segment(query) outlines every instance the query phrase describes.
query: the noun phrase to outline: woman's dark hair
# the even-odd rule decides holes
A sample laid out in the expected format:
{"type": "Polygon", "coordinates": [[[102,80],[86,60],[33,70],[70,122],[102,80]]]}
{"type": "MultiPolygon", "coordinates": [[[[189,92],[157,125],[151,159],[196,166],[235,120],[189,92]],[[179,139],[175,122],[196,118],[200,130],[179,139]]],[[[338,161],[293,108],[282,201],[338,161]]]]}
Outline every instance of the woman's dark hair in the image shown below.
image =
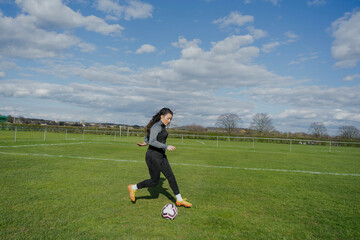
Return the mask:
{"type": "Polygon", "coordinates": [[[147,125],[146,127],[146,131],[147,135],[150,135],[150,130],[153,125],[157,122],[160,121],[161,117],[161,115],[166,115],[170,113],[172,116],[173,114],[173,112],[168,108],[162,108],[158,113],[154,115],[147,125]]]}

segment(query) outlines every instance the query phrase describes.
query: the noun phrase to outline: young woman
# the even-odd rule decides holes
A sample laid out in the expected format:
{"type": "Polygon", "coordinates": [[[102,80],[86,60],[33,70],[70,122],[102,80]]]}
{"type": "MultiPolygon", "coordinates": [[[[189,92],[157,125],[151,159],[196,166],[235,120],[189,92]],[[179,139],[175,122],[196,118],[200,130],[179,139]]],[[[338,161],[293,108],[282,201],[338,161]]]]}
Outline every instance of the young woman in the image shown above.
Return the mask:
{"type": "Polygon", "coordinates": [[[166,155],[165,154],[165,150],[173,151],[177,148],[171,145],[167,145],[166,141],[168,134],[166,130],[166,126],[170,124],[173,116],[173,112],[167,108],[163,108],[151,119],[146,128],[147,134],[143,143],[137,143],[138,146],[144,146],[149,145],[148,149],[146,153],[146,161],[150,175],[150,179],[145,180],[139,183],[134,185],[130,184],[128,187],[130,198],[132,202],[135,202],[135,194],[138,189],[151,187],[155,186],[159,183],[160,175],[161,171],[167,179],[172,190],[176,198],[176,205],[179,206],[191,207],[193,205],[182,198],[175,178],[166,155]]]}

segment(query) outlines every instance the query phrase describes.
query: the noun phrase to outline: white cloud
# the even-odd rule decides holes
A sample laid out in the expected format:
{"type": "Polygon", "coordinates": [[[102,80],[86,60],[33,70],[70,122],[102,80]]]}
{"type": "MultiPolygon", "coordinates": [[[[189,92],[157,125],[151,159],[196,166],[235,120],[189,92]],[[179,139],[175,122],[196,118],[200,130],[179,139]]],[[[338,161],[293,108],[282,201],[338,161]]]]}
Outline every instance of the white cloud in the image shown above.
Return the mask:
{"type": "Polygon", "coordinates": [[[328,3],[327,2],[326,0],[308,0],[307,2],[308,6],[322,6],[328,3]]]}
{"type": "MultiPolygon", "coordinates": [[[[282,0],[263,0],[263,1],[272,3],[275,7],[276,6],[279,5],[282,0]]],[[[244,0],[244,4],[249,4],[256,1],[252,0],[244,0]]]]}
{"type": "Polygon", "coordinates": [[[15,69],[20,71],[21,70],[23,69],[20,67],[14,62],[1,60],[1,55],[0,57],[0,69],[2,70],[15,69]]]}
{"type": "Polygon", "coordinates": [[[349,12],[342,17],[333,22],[332,25],[333,36],[335,39],[332,44],[331,51],[333,58],[337,60],[334,67],[343,68],[348,68],[355,67],[360,59],[360,11],[355,11],[351,13],[349,12]]]}
{"type": "MultiPolygon", "coordinates": [[[[104,117],[104,121],[124,123],[129,119],[129,123],[136,124],[146,124],[149,119],[155,112],[166,104],[176,112],[173,123],[190,124],[197,121],[206,126],[212,126],[221,112],[232,112],[241,114],[242,118],[250,119],[251,114],[259,109],[258,103],[274,107],[279,107],[280,114],[272,114],[278,125],[274,124],[277,129],[282,130],[297,118],[297,124],[301,124],[302,128],[315,119],[328,119],[334,123],[346,121],[345,117],[352,113],[351,122],[360,123],[354,118],[360,114],[358,108],[360,104],[359,86],[349,88],[343,87],[298,86],[290,88],[294,83],[294,78],[283,76],[279,76],[267,70],[265,66],[259,66],[253,62],[259,55],[260,49],[252,45],[256,38],[251,35],[233,35],[215,43],[208,49],[202,48],[200,39],[187,40],[183,37],[179,37],[178,41],[172,45],[181,49],[181,57],[165,62],[161,66],[145,69],[131,69],[127,66],[121,65],[108,65],[96,64],[89,66],[74,62],[63,64],[57,62],[57,64],[47,63],[39,68],[26,69],[49,75],[53,75],[60,78],[88,80],[89,84],[45,84],[38,81],[12,80],[3,81],[0,85],[0,98],[13,99],[23,98],[52,101],[69,108],[76,105],[86,115],[82,118],[90,121],[100,115],[104,117]],[[224,89],[229,89],[241,93],[228,97],[217,94],[224,89]],[[113,113],[107,117],[103,113],[113,113]],[[282,86],[277,89],[273,86],[282,86]]],[[[299,57],[308,58],[315,55],[308,54],[299,57]]],[[[50,115],[56,117],[57,111],[53,110],[50,115]]],[[[299,126],[294,126],[291,130],[298,130],[299,126]]],[[[75,112],[70,118],[77,119],[75,112]]]]}
{"type": "Polygon", "coordinates": [[[0,79],[5,78],[6,75],[5,72],[0,71],[0,79]]]}
{"type": "Polygon", "coordinates": [[[44,1],[40,0],[16,0],[16,3],[21,7],[23,12],[29,13],[29,15],[33,17],[33,23],[40,27],[45,29],[58,28],[63,29],[70,28],[85,27],[87,30],[92,31],[106,35],[113,33],[118,33],[124,28],[117,24],[109,25],[102,19],[93,15],[87,16],[86,17],[80,14],[80,12],[75,12],[70,8],[64,4],[59,0],[44,1]]]}
{"type": "MultiPolygon", "coordinates": [[[[287,40],[282,42],[276,41],[267,43],[262,45],[262,51],[266,53],[272,52],[275,48],[283,44],[288,44],[298,40],[299,36],[292,32],[292,31],[288,31],[284,33],[284,35],[287,39],[287,40]]],[[[266,36],[265,34],[264,36],[266,36]]]]}
{"type": "Polygon", "coordinates": [[[297,119],[304,119],[302,118],[309,119],[315,119],[319,117],[319,112],[315,111],[311,109],[306,109],[299,108],[295,109],[287,109],[283,112],[278,115],[278,118],[283,119],[290,119],[288,118],[297,119]]]}
{"type": "Polygon", "coordinates": [[[279,5],[282,0],[266,0],[264,1],[270,2],[274,5],[277,6],[275,5],[279,5]]]}
{"type": "Polygon", "coordinates": [[[272,51],[278,46],[280,45],[280,43],[276,41],[277,42],[273,42],[265,44],[262,47],[262,51],[268,53],[272,51]]]}
{"type": "MultiPolygon", "coordinates": [[[[242,114],[248,113],[254,108],[254,104],[224,97],[215,97],[211,92],[195,91],[181,91],[177,89],[173,90],[162,87],[140,87],[135,84],[130,86],[111,86],[107,87],[95,84],[82,84],[74,83],[66,85],[45,83],[35,81],[15,80],[9,80],[3,82],[0,86],[0,97],[26,98],[36,101],[42,99],[55,103],[59,103],[62,107],[73,106],[79,107],[87,116],[81,116],[89,121],[94,118],[93,113],[113,112],[115,114],[104,120],[111,122],[116,118],[118,123],[124,123],[128,117],[132,122],[127,122],[133,124],[134,114],[137,118],[137,124],[146,124],[150,117],[157,111],[164,106],[164,103],[175,111],[174,123],[179,122],[182,124],[190,124],[194,121],[200,122],[205,125],[213,125],[219,113],[219,109],[223,109],[226,112],[230,111],[242,114]],[[187,108],[191,105],[191,109],[187,108]]],[[[47,116],[52,115],[53,120],[58,117],[57,109],[53,110],[50,109],[47,116]]],[[[78,115],[77,111],[69,118],[78,119],[78,115]]]]}
{"type": "Polygon", "coordinates": [[[240,26],[242,26],[246,24],[247,23],[252,22],[254,21],[254,17],[249,15],[243,15],[237,12],[231,12],[229,15],[219,19],[213,21],[214,24],[219,24],[220,26],[220,27],[224,28],[231,25],[240,26]]]}
{"type": "Polygon", "coordinates": [[[115,15],[117,17],[122,17],[127,20],[136,19],[142,19],[152,17],[153,6],[147,3],[144,3],[140,1],[132,0],[128,1],[128,5],[120,5],[116,2],[112,0],[98,0],[97,3],[97,7],[98,9],[107,13],[115,15]]]}
{"type": "Polygon", "coordinates": [[[166,50],[164,49],[160,51],[157,55],[158,56],[164,55],[166,52],[166,50]]]}
{"type": "Polygon", "coordinates": [[[54,57],[59,56],[67,49],[80,43],[80,40],[76,37],[63,33],[49,32],[37,27],[34,22],[35,21],[34,17],[26,15],[20,15],[15,18],[2,16],[0,12],[0,54],[5,56],[35,59],[35,58],[54,57]]]}
{"type": "Polygon", "coordinates": [[[149,44],[145,44],[143,45],[138,49],[136,51],[137,54],[148,53],[154,52],[156,49],[155,47],[149,44]]]}
{"type": "Polygon", "coordinates": [[[304,131],[311,123],[316,122],[325,122],[325,127],[334,129],[330,132],[335,133],[336,127],[343,125],[358,125],[360,117],[360,112],[356,110],[336,109],[318,109],[302,107],[296,107],[287,109],[281,113],[276,117],[276,122],[281,125],[286,129],[291,129],[291,131],[304,131]]]}
{"type": "Polygon", "coordinates": [[[360,79],[360,74],[356,74],[352,75],[349,75],[344,78],[343,81],[354,81],[356,79],[360,79]]]}
{"type": "Polygon", "coordinates": [[[334,119],[339,120],[353,121],[357,121],[358,122],[360,118],[360,112],[358,112],[356,113],[341,109],[335,109],[333,113],[333,115],[334,119]]]}
{"type": "Polygon", "coordinates": [[[286,86],[293,82],[293,78],[278,76],[268,71],[264,66],[260,66],[252,63],[253,59],[259,56],[260,50],[256,47],[250,45],[255,39],[250,35],[235,35],[225,38],[224,40],[213,43],[211,49],[207,51],[199,47],[200,41],[196,39],[189,41],[183,37],[179,37],[178,42],[171,44],[175,47],[181,48],[181,58],[165,62],[160,66],[147,69],[132,70],[127,67],[110,65],[109,66],[97,65],[86,67],[80,64],[54,65],[49,64],[48,66],[33,70],[41,73],[52,74],[61,78],[73,76],[78,76],[92,82],[129,85],[133,84],[151,87],[154,86],[166,86],[170,89],[185,89],[191,91],[199,89],[212,90],[221,87],[235,87],[233,88],[256,86],[270,86],[276,84],[280,84],[286,86]]]}
{"type": "Polygon", "coordinates": [[[102,11],[116,15],[120,15],[123,13],[124,9],[124,7],[119,5],[118,3],[111,0],[98,0],[97,3],[97,8],[102,11]]]}
{"type": "Polygon", "coordinates": [[[248,35],[241,36],[237,35],[233,35],[223,40],[213,44],[211,51],[215,54],[223,55],[224,54],[230,54],[234,52],[235,51],[240,50],[241,47],[251,44],[254,41],[252,36],[248,35]]]}
{"type": "MultiPolygon", "coordinates": [[[[277,106],[284,110],[277,115],[274,115],[274,119],[275,125],[278,129],[294,131],[303,131],[313,122],[321,121],[326,123],[326,127],[337,127],[343,125],[360,125],[360,110],[358,107],[360,104],[360,97],[358,93],[360,90],[360,85],[353,87],[333,87],[333,88],[317,86],[301,86],[290,88],[255,88],[245,91],[253,99],[259,102],[266,103],[271,108],[277,106]]],[[[333,129],[331,132],[335,133],[333,129]]]]}
{"type": "Polygon", "coordinates": [[[135,80],[132,80],[128,75],[134,72],[130,68],[122,66],[111,65],[107,65],[95,64],[89,67],[86,67],[81,64],[72,63],[70,64],[58,64],[54,65],[50,64],[41,68],[33,68],[30,70],[40,73],[53,75],[59,78],[70,78],[74,76],[79,77],[92,82],[98,83],[102,83],[119,85],[123,85],[136,84],[135,80]]]}
{"type": "Polygon", "coordinates": [[[119,51],[119,49],[115,47],[107,46],[106,48],[112,51],[117,52],[119,51]]]}
{"type": "Polygon", "coordinates": [[[132,18],[136,19],[139,18],[145,18],[152,17],[152,12],[153,8],[150,4],[139,2],[141,1],[130,1],[129,4],[129,6],[125,8],[125,18],[126,20],[130,20],[132,18]]]}
{"type": "Polygon", "coordinates": [[[314,60],[318,58],[318,57],[317,53],[313,53],[308,55],[303,56],[305,55],[300,55],[299,59],[297,60],[293,60],[288,64],[290,65],[294,65],[302,63],[308,61],[314,60]]]}
{"type": "Polygon", "coordinates": [[[76,46],[83,52],[92,52],[96,50],[96,46],[81,40],[67,32],[63,33],[56,32],[55,28],[71,28],[78,27],[83,25],[89,30],[106,34],[119,31],[121,28],[116,25],[108,25],[101,19],[94,16],[84,17],[79,13],[72,10],[58,0],[49,1],[29,0],[17,0],[16,3],[21,6],[23,11],[29,13],[29,15],[21,14],[15,17],[6,17],[0,12],[0,44],[0,54],[4,56],[33,59],[40,58],[50,58],[63,56],[64,52],[76,46]]]}
{"type": "Polygon", "coordinates": [[[97,64],[87,67],[80,63],[55,64],[47,63],[40,68],[32,68],[27,70],[49,75],[53,75],[60,78],[76,79],[80,78],[91,82],[91,84],[71,84],[67,85],[53,84],[48,85],[36,82],[18,81],[8,81],[1,85],[0,95],[5,97],[20,98],[24,97],[40,99],[49,99],[67,105],[74,105],[90,109],[89,112],[95,112],[100,109],[122,112],[133,111],[140,115],[146,113],[151,117],[155,110],[162,107],[165,102],[179,113],[178,120],[182,119],[180,124],[190,124],[194,121],[200,121],[206,126],[213,125],[220,112],[233,112],[248,116],[255,109],[255,103],[239,100],[233,97],[221,97],[216,94],[217,89],[261,86],[266,87],[274,85],[286,86],[292,82],[291,78],[278,76],[270,72],[264,67],[251,63],[259,54],[259,49],[251,45],[255,39],[250,35],[233,35],[212,44],[208,51],[200,47],[201,41],[197,39],[187,41],[184,37],[179,37],[178,41],[172,45],[181,48],[181,57],[164,63],[160,66],[147,69],[132,70],[126,66],[108,65],[97,64]],[[186,106],[192,105],[191,110],[186,106]],[[190,118],[192,122],[185,122],[190,118]],[[191,115],[196,115],[197,120],[191,115]]]}
{"type": "Polygon", "coordinates": [[[107,20],[112,21],[118,21],[119,19],[120,18],[112,15],[108,15],[104,18],[107,20]]]}
{"type": "Polygon", "coordinates": [[[252,98],[266,102],[270,104],[282,104],[304,108],[305,107],[313,109],[323,109],[344,108],[344,107],[348,108],[357,109],[360,104],[360,95],[357,93],[360,92],[360,85],[353,87],[334,87],[332,88],[320,86],[299,86],[291,88],[254,88],[246,92],[252,97],[252,98]]]}
{"type": "Polygon", "coordinates": [[[287,42],[290,43],[295,41],[298,40],[299,36],[294,33],[295,32],[289,31],[287,32],[285,32],[284,35],[288,38],[287,42]]]}
{"type": "Polygon", "coordinates": [[[253,26],[249,26],[248,28],[247,26],[247,29],[252,36],[256,39],[259,39],[267,36],[268,35],[266,31],[259,29],[254,28],[253,26]]]}
{"type": "Polygon", "coordinates": [[[87,30],[92,31],[106,35],[108,35],[112,33],[120,33],[124,28],[121,26],[117,24],[111,25],[107,24],[104,20],[95,16],[91,15],[84,18],[83,19],[82,24],[84,25],[87,30]]]}
{"type": "Polygon", "coordinates": [[[173,46],[182,48],[182,54],[181,58],[163,63],[163,68],[154,68],[144,72],[148,76],[142,76],[142,78],[153,78],[155,82],[162,81],[168,85],[171,86],[189,89],[212,89],[220,87],[239,87],[259,85],[278,84],[282,84],[286,85],[291,82],[291,78],[283,77],[278,76],[268,71],[262,66],[251,64],[252,60],[259,55],[259,48],[252,46],[247,46],[254,41],[253,37],[249,35],[232,35],[221,41],[214,43],[209,52],[199,47],[200,41],[196,39],[188,42],[185,38],[180,37],[177,43],[173,43],[173,46]],[[177,82],[183,83],[179,86],[177,82]]]}
{"type": "Polygon", "coordinates": [[[199,46],[197,45],[201,44],[201,40],[199,39],[195,39],[191,41],[188,41],[187,39],[182,36],[181,35],[178,39],[178,42],[174,42],[173,41],[172,46],[180,48],[185,48],[195,46],[199,46]]]}
{"type": "Polygon", "coordinates": [[[87,43],[86,42],[82,42],[78,44],[78,46],[81,50],[83,52],[94,52],[96,49],[96,45],[87,43]]]}
{"type": "Polygon", "coordinates": [[[4,56],[33,59],[40,58],[50,58],[63,56],[64,52],[75,46],[76,46],[83,52],[91,52],[96,50],[96,46],[81,40],[77,37],[66,32],[62,33],[54,31],[59,28],[74,28],[83,26],[88,30],[106,34],[115,33],[121,31],[122,27],[118,25],[107,25],[104,20],[92,15],[87,17],[82,16],[79,12],[75,12],[61,2],[61,0],[46,1],[34,0],[16,0],[16,2],[22,9],[22,11],[29,14],[20,14],[15,17],[10,17],[4,16],[0,11],[0,54],[4,56]]]}

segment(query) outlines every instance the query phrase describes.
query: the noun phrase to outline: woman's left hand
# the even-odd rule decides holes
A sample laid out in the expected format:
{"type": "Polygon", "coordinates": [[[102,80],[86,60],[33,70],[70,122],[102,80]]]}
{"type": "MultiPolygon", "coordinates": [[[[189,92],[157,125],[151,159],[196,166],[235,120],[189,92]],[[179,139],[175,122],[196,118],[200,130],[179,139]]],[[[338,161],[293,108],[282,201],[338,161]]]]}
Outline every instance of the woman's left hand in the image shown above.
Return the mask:
{"type": "Polygon", "coordinates": [[[167,150],[172,151],[173,151],[177,148],[175,146],[169,145],[168,144],[167,150]]]}

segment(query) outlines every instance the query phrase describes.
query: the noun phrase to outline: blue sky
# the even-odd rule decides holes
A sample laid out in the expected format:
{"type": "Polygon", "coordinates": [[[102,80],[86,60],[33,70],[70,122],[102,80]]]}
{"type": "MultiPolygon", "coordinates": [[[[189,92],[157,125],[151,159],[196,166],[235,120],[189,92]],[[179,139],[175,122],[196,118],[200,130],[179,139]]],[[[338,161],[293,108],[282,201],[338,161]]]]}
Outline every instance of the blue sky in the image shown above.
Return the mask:
{"type": "Polygon", "coordinates": [[[268,113],[278,131],[307,132],[311,122],[323,122],[331,135],[341,126],[350,125],[360,128],[360,0],[200,0],[154,0],[150,1],[126,0],[97,0],[93,1],[77,0],[0,0],[0,114],[67,121],[106,122],[146,125],[152,115],[164,106],[172,108],[175,113],[173,124],[177,126],[195,124],[206,126],[214,126],[218,116],[224,113],[237,113],[242,120],[240,127],[249,127],[255,113],[268,113]]]}

